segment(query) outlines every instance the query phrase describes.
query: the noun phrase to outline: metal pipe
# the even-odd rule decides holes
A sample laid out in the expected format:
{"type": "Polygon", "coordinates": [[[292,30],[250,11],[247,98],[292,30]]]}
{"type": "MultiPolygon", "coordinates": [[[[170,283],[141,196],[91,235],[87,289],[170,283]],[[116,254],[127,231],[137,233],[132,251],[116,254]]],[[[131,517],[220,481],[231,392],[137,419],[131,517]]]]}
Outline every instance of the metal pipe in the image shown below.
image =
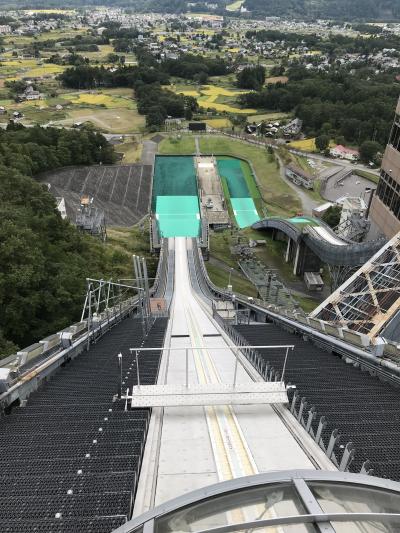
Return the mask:
{"type": "Polygon", "coordinates": [[[90,348],[90,338],[91,320],[92,319],[91,312],[91,306],[92,292],[89,287],[89,293],[88,297],[89,301],[88,318],[88,324],[87,347],[88,352],[90,348]]]}
{"type": "Polygon", "coordinates": [[[120,379],[118,391],[118,398],[121,399],[122,391],[122,353],[120,352],[117,357],[118,357],[119,364],[120,368],[120,379]]]}
{"type": "Polygon", "coordinates": [[[186,388],[188,388],[189,384],[189,380],[188,363],[188,349],[187,347],[185,351],[186,355],[186,388]]]}
{"type": "Polygon", "coordinates": [[[137,377],[137,381],[138,389],[140,389],[140,382],[139,369],[138,354],[138,350],[135,350],[136,357],[136,361],[137,377]]]}
{"type": "MultiPolygon", "coordinates": [[[[288,356],[289,348],[286,348],[286,352],[285,357],[284,364],[282,372],[282,379],[280,380],[284,381],[284,377],[286,368],[287,360],[288,356]]],[[[292,349],[293,351],[293,348],[292,349]]]]}
{"type": "Polygon", "coordinates": [[[233,387],[236,387],[237,374],[238,366],[238,355],[237,350],[234,350],[235,358],[234,378],[233,383],[233,387]]]}

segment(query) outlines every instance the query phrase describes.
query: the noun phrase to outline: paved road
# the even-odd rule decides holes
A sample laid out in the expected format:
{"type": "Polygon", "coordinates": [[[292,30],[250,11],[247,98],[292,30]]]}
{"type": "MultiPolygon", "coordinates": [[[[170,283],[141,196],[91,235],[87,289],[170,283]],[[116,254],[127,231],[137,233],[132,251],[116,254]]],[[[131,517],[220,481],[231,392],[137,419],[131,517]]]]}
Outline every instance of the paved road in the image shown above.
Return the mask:
{"type": "Polygon", "coordinates": [[[337,180],[335,176],[328,179],[324,195],[325,198],[330,201],[335,201],[339,198],[344,196],[357,197],[364,197],[365,201],[368,202],[369,194],[364,191],[368,188],[376,188],[376,184],[364,178],[352,174],[343,180],[341,185],[336,185],[337,180]]]}
{"type": "Polygon", "coordinates": [[[155,156],[157,152],[158,147],[157,143],[156,143],[152,141],[144,141],[143,143],[143,147],[141,160],[142,164],[147,165],[154,165],[154,162],[155,156]]]}
{"type": "Polygon", "coordinates": [[[317,201],[310,197],[308,193],[303,189],[292,182],[286,178],[285,173],[285,167],[283,163],[279,157],[280,167],[280,175],[283,181],[294,191],[301,201],[303,213],[307,215],[311,215],[313,209],[322,202],[317,201]]]}

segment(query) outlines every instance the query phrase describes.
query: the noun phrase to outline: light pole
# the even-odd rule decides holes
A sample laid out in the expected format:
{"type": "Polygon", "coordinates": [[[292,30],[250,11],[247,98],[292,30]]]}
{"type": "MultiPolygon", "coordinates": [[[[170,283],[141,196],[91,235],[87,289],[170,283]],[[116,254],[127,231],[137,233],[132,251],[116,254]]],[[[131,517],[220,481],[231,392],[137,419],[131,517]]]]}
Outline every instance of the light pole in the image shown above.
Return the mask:
{"type": "Polygon", "coordinates": [[[228,287],[231,286],[231,277],[233,269],[233,267],[230,267],[229,274],[228,287]]]}
{"type": "Polygon", "coordinates": [[[121,399],[122,393],[122,353],[120,352],[117,357],[118,357],[118,362],[120,369],[120,380],[118,392],[118,398],[121,399]]]}

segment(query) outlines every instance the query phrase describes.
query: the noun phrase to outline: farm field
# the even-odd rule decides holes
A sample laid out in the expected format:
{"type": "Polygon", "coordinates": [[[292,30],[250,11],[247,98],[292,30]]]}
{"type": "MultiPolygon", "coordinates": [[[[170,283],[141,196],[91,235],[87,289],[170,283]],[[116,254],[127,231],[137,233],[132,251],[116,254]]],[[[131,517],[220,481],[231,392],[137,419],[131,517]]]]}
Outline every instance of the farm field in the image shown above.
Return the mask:
{"type": "Polygon", "coordinates": [[[226,6],[226,10],[229,11],[233,12],[235,11],[239,11],[241,7],[244,2],[244,0],[236,0],[236,1],[226,6]]]}
{"type": "Polygon", "coordinates": [[[215,118],[213,119],[206,119],[205,121],[207,125],[213,128],[221,129],[226,128],[230,128],[232,125],[231,121],[227,118],[215,118]]]}
{"type": "Polygon", "coordinates": [[[248,119],[252,121],[250,122],[254,122],[258,123],[263,121],[268,122],[276,121],[285,120],[289,119],[291,115],[287,113],[284,113],[274,112],[272,113],[264,113],[253,115],[248,119]]]}
{"type": "Polygon", "coordinates": [[[206,109],[211,108],[217,110],[215,111],[242,114],[254,114],[258,111],[255,109],[246,109],[240,108],[236,102],[236,98],[245,91],[228,89],[214,85],[206,85],[197,89],[193,87],[187,86],[174,85],[172,88],[176,93],[195,97],[200,106],[206,109]]]}
{"type": "Polygon", "coordinates": [[[271,84],[275,84],[279,83],[286,84],[289,80],[290,79],[286,76],[273,76],[275,77],[270,77],[266,79],[265,84],[267,85],[271,84]]]}
{"type": "MultiPolygon", "coordinates": [[[[76,92],[62,93],[53,98],[49,97],[40,100],[17,103],[9,99],[0,100],[0,104],[7,108],[9,115],[14,111],[18,111],[24,114],[23,124],[37,123],[42,125],[49,123],[70,126],[77,122],[90,122],[104,132],[115,133],[134,133],[143,131],[145,127],[145,116],[138,114],[136,103],[132,96],[132,90],[125,88],[112,89],[91,93],[87,92],[83,93],[76,92]],[[56,109],[57,105],[61,105],[63,109],[56,109]]],[[[3,121],[7,121],[9,117],[5,115],[3,121]]]]}
{"type": "Polygon", "coordinates": [[[41,78],[54,76],[62,72],[66,67],[59,65],[48,63],[43,63],[36,59],[19,59],[3,57],[3,59],[0,63],[0,76],[4,79],[12,80],[26,78],[41,78]]]}
{"type": "Polygon", "coordinates": [[[317,151],[315,143],[315,138],[309,138],[311,139],[306,139],[294,141],[290,142],[289,145],[291,147],[310,152],[315,152],[317,151]]]}

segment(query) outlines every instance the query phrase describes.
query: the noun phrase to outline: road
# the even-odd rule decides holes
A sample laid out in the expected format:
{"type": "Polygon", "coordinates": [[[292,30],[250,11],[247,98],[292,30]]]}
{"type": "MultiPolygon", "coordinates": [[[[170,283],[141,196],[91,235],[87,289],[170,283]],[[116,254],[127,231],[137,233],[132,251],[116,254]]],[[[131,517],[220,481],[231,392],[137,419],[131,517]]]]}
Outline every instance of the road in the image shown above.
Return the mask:
{"type": "Polygon", "coordinates": [[[148,141],[143,141],[143,147],[141,159],[141,163],[145,165],[154,165],[155,156],[157,152],[158,147],[157,143],[153,142],[154,141],[146,140],[148,141]]]}
{"type": "Polygon", "coordinates": [[[302,212],[307,215],[311,215],[313,210],[316,206],[320,205],[321,202],[313,199],[306,191],[306,190],[296,185],[290,180],[285,176],[285,167],[278,155],[280,166],[280,174],[281,178],[296,194],[299,198],[301,202],[302,206],[302,212]]]}

